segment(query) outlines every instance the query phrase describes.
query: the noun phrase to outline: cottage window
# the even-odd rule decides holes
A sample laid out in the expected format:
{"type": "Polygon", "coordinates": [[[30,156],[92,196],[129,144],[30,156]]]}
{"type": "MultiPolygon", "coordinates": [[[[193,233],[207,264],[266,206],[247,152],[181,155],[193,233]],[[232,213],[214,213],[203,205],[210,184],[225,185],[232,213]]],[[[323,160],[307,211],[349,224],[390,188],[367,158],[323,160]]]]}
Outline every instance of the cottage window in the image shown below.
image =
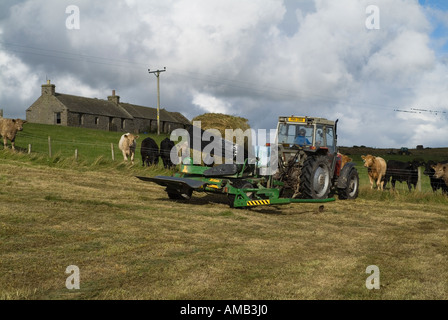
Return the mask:
{"type": "Polygon", "coordinates": [[[55,114],[55,123],[57,124],[61,124],[61,114],[62,113],[58,112],[56,113],[55,114]]]}
{"type": "Polygon", "coordinates": [[[95,125],[98,125],[99,123],[99,117],[95,117],[95,125]]]}
{"type": "Polygon", "coordinates": [[[121,129],[124,129],[125,125],[125,119],[121,119],[121,129]]]}

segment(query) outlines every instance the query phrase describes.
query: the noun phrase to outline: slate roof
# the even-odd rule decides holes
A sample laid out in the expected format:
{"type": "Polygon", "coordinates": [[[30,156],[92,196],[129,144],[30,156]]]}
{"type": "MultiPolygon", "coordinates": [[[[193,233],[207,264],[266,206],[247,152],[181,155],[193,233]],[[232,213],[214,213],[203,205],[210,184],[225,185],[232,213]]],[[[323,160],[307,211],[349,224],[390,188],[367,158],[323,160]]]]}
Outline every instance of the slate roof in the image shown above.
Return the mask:
{"type": "Polygon", "coordinates": [[[133,119],[132,115],[127,112],[112,102],[106,100],[69,95],[65,94],[55,93],[55,97],[60,101],[67,107],[70,112],[75,112],[79,113],[115,117],[129,119],[133,119]]]}
{"type": "Polygon", "coordinates": [[[191,124],[191,122],[184,116],[179,112],[170,112],[171,117],[172,117],[177,120],[177,122],[185,124],[191,124]]]}
{"type": "MultiPolygon", "coordinates": [[[[157,119],[157,109],[153,108],[140,106],[127,103],[120,103],[120,107],[121,106],[130,114],[136,118],[153,119],[157,119]]],[[[160,121],[163,121],[176,123],[189,124],[190,122],[188,119],[181,115],[177,112],[170,112],[162,108],[159,111],[160,121]]]]}
{"type": "MultiPolygon", "coordinates": [[[[155,120],[157,117],[157,109],[155,108],[141,106],[128,103],[119,102],[118,106],[112,101],[94,98],[89,98],[65,94],[55,93],[55,97],[71,112],[96,115],[129,119],[138,118],[155,120]]],[[[164,109],[159,110],[160,121],[173,122],[173,123],[190,124],[190,121],[178,112],[170,112],[164,109]]]]}
{"type": "Polygon", "coordinates": [[[152,108],[144,107],[127,103],[124,103],[120,102],[120,106],[124,108],[131,115],[136,118],[143,118],[156,119],[156,109],[152,108]]]}

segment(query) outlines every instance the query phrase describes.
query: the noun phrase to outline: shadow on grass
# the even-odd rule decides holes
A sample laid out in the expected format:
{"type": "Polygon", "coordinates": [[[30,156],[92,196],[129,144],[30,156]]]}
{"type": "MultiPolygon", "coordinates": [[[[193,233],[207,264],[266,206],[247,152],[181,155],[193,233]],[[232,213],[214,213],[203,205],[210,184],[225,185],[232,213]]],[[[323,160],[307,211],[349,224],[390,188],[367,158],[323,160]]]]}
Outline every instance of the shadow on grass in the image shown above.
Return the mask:
{"type": "Polygon", "coordinates": [[[229,203],[226,195],[217,194],[213,194],[209,193],[205,194],[193,193],[191,199],[187,200],[170,199],[166,193],[165,193],[155,200],[168,203],[188,204],[195,205],[202,205],[200,206],[218,204],[228,205],[229,203]]]}
{"type": "Polygon", "coordinates": [[[256,213],[268,215],[299,215],[312,213],[313,214],[321,213],[325,211],[325,206],[322,204],[316,204],[311,211],[308,204],[305,208],[301,208],[299,203],[293,204],[257,206],[249,207],[231,208],[227,195],[223,194],[215,194],[209,193],[200,195],[199,193],[193,193],[191,200],[177,200],[169,199],[168,196],[158,198],[155,200],[167,203],[171,203],[186,204],[202,206],[209,206],[212,208],[213,205],[227,205],[232,210],[244,211],[247,210],[256,213]]]}
{"type": "Polygon", "coordinates": [[[265,207],[256,207],[254,211],[258,213],[269,215],[289,215],[287,216],[295,215],[314,214],[323,213],[325,210],[325,206],[321,204],[314,204],[315,208],[314,206],[311,211],[308,204],[305,209],[303,206],[302,208],[300,203],[294,203],[287,205],[276,205],[265,207]]]}

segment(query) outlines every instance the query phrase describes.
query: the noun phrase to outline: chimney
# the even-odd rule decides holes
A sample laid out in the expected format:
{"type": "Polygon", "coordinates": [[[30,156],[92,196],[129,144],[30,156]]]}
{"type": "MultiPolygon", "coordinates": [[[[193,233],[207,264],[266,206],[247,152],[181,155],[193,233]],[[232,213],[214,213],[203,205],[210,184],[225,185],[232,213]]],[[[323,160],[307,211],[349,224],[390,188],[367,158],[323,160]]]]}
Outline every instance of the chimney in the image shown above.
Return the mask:
{"type": "Polygon", "coordinates": [[[112,90],[112,95],[110,96],[108,96],[108,101],[110,101],[117,105],[119,104],[119,99],[120,97],[115,94],[115,90],[112,90]]]}
{"type": "Polygon", "coordinates": [[[55,95],[55,85],[53,84],[51,84],[50,80],[47,80],[47,84],[42,85],[42,95],[55,95]]]}

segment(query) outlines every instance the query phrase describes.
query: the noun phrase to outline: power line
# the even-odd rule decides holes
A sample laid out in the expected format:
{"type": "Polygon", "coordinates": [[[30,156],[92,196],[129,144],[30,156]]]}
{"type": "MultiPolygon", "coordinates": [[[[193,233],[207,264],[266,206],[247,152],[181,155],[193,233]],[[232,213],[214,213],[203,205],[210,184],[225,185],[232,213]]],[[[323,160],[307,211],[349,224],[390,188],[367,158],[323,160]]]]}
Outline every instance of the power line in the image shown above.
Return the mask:
{"type": "Polygon", "coordinates": [[[406,110],[394,109],[395,112],[411,113],[416,113],[418,112],[406,110]]]}
{"type": "MultiPolygon", "coordinates": [[[[379,109],[390,110],[398,112],[416,113],[421,112],[429,112],[433,114],[444,113],[444,111],[424,110],[404,110],[394,109],[394,106],[364,101],[357,101],[345,102],[341,99],[336,99],[332,97],[296,90],[290,90],[268,85],[260,85],[254,86],[253,82],[239,80],[237,79],[227,79],[220,77],[186,70],[176,69],[172,74],[190,79],[206,82],[208,84],[213,83],[256,93],[268,93],[282,97],[302,99],[307,98],[343,105],[360,106],[372,106],[379,109]]],[[[80,54],[58,50],[41,48],[19,44],[0,41],[0,45],[3,45],[3,50],[26,54],[77,61],[96,64],[130,69],[131,68],[140,70],[146,63],[121,59],[100,57],[91,55],[80,54]]],[[[161,72],[165,70],[157,70],[161,72]]]]}
{"type": "Polygon", "coordinates": [[[440,111],[433,110],[421,109],[411,108],[411,110],[418,111],[420,113],[425,112],[430,113],[434,113],[436,116],[438,113],[442,113],[444,114],[447,112],[443,111],[438,110],[440,111]]]}
{"type": "MultiPolygon", "coordinates": [[[[341,103],[340,100],[330,97],[313,93],[294,90],[294,91],[286,89],[275,87],[269,85],[261,86],[253,86],[253,82],[245,81],[234,79],[228,79],[191,71],[176,69],[172,74],[187,78],[205,82],[208,84],[212,82],[217,84],[257,93],[270,93],[282,97],[303,99],[304,98],[312,98],[323,101],[341,103]]],[[[64,51],[50,49],[46,49],[0,41],[4,46],[15,47],[21,48],[8,48],[3,50],[24,54],[28,54],[53,58],[56,58],[110,66],[140,69],[145,63],[120,59],[106,58],[82,54],[78,54],[64,51]],[[19,50],[26,49],[37,50],[38,52],[19,50]]],[[[390,110],[393,107],[369,102],[361,101],[356,104],[368,105],[390,110]]]]}
{"type": "Polygon", "coordinates": [[[395,112],[411,113],[415,114],[428,113],[435,115],[442,114],[446,114],[446,111],[439,110],[435,110],[416,108],[410,108],[410,110],[408,110],[394,109],[395,112]]]}
{"type": "MultiPolygon", "coordinates": [[[[85,61],[88,59],[94,59],[113,62],[116,63],[134,64],[135,65],[145,66],[146,64],[128,60],[95,56],[83,54],[64,51],[51,49],[46,49],[32,46],[28,46],[20,44],[13,43],[0,41],[0,45],[1,44],[7,47],[13,47],[24,49],[41,51],[42,52],[46,52],[47,54],[45,54],[29,51],[21,51],[17,49],[10,49],[4,48],[4,50],[28,54],[34,54],[36,55],[53,57],[65,59],[81,61],[85,61]],[[59,55],[48,55],[49,53],[54,53],[59,55]]],[[[104,64],[99,62],[89,61],[90,62],[104,64]]]]}

